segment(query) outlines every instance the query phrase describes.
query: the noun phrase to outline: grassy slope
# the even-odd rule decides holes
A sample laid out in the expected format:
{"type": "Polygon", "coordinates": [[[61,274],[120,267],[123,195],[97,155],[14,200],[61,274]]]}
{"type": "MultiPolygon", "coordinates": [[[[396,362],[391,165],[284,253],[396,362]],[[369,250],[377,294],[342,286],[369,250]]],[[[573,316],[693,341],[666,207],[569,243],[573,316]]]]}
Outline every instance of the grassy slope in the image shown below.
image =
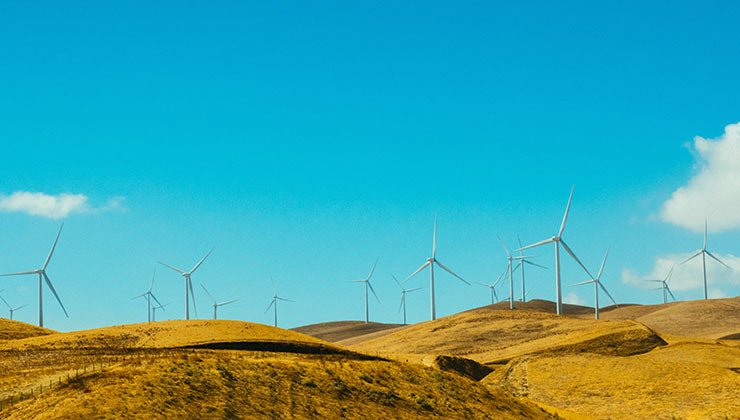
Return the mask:
{"type": "Polygon", "coordinates": [[[308,325],[292,329],[294,331],[333,343],[339,343],[344,341],[356,339],[369,334],[384,333],[403,327],[401,324],[388,324],[371,322],[367,323],[360,321],[338,321],[336,322],[328,322],[308,325]]]}
{"type": "Polygon", "coordinates": [[[648,351],[658,345],[665,344],[658,336],[640,324],[632,321],[599,321],[557,316],[549,313],[526,310],[501,310],[484,307],[432,321],[413,325],[379,338],[368,341],[349,347],[362,352],[376,352],[398,358],[408,354],[417,355],[449,354],[466,357],[481,363],[501,362],[521,355],[547,351],[594,352],[608,354],[633,354],[648,351]]]}
{"type": "Polygon", "coordinates": [[[55,331],[18,321],[12,321],[4,318],[0,318],[0,342],[7,340],[11,340],[37,336],[53,334],[55,331]]]}
{"type": "Polygon", "coordinates": [[[123,419],[136,418],[161,419],[235,419],[239,418],[262,419],[285,418],[306,419],[369,418],[419,419],[433,417],[451,419],[519,419],[546,419],[552,417],[533,405],[497,389],[491,389],[459,376],[415,365],[394,362],[331,360],[320,358],[249,358],[234,352],[199,352],[193,355],[160,359],[138,365],[124,365],[99,373],[91,374],[87,378],[19,404],[0,414],[1,419],[70,419],[87,418],[123,419]]]}

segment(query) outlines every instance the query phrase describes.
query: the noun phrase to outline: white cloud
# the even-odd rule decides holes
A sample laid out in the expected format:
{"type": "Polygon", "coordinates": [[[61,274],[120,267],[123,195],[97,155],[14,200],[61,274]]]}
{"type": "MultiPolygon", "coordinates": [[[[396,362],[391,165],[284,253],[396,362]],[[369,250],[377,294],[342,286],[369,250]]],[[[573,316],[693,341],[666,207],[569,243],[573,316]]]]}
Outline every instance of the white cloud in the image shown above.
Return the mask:
{"type": "Polygon", "coordinates": [[[697,136],[694,140],[694,149],[696,153],[695,173],[684,186],[678,188],[662,206],[660,217],[663,221],[695,231],[703,231],[705,218],[709,223],[709,229],[716,232],[740,228],[740,123],[726,126],[724,134],[716,139],[708,139],[697,136]]]}
{"type": "Polygon", "coordinates": [[[0,195],[0,211],[11,212],[24,212],[32,215],[56,219],[64,218],[73,213],[83,213],[107,211],[115,209],[122,209],[121,204],[124,198],[122,197],[116,197],[109,199],[105,206],[94,208],[90,206],[88,197],[83,194],[70,194],[64,193],[56,195],[51,195],[39,192],[17,191],[9,195],[0,195]]]}
{"type": "MultiPolygon", "coordinates": [[[[624,268],[622,272],[621,282],[627,284],[645,289],[660,287],[660,283],[645,281],[649,279],[661,280],[666,277],[671,268],[676,264],[668,284],[672,292],[687,291],[703,291],[703,273],[701,255],[683,265],[677,265],[694,254],[686,253],[684,254],[668,254],[655,257],[652,269],[647,274],[641,274],[632,269],[624,268]]],[[[723,297],[727,295],[718,287],[740,287],[740,258],[730,254],[723,255],[713,254],[730,267],[730,270],[708,257],[706,262],[708,290],[710,296],[723,297]]],[[[701,297],[701,293],[697,297],[701,297]]]]}
{"type": "Polygon", "coordinates": [[[579,297],[574,291],[572,291],[567,294],[563,296],[563,302],[569,304],[585,306],[587,306],[587,302],[579,297]]]}

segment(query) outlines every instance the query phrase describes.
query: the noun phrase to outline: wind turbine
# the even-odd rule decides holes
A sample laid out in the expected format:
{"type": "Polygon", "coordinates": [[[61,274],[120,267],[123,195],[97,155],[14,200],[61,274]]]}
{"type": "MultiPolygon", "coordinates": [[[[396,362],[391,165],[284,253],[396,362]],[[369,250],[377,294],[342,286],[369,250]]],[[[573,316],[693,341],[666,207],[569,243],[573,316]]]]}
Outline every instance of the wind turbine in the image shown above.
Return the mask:
{"type": "Polygon", "coordinates": [[[402,292],[402,296],[399,308],[400,312],[402,308],[403,310],[403,325],[407,325],[406,310],[406,299],[405,301],[406,294],[411,292],[416,291],[421,289],[421,287],[417,288],[409,289],[408,290],[404,288],[400,282],[392,275],[393,278],[397,285],[401,288],[402,292]]]}
{"type": "Polygon", "coordinates": [[[357,282],[365,284],[365,323],[369,323],[368,288],[372,292],[379,304],[380,303],[379,299],[370,282],[370,279],[373,274],[378,261],[377,259],[366,279],[360,280],[353,280],[348,282],[357,282]]]}
{"type": "Polygon", "coordinates": [[[532,256],[524,256],[523,251],[520,249],[521,256],[512,256],[512,255],[499,236],[497,235],[498,240],[501,243],[507,254],[508,258],[507,270],[509,274],[510,296],[509,294],[510,309],[514,309],[514,294],[513,287],[514,289],[513,273],[520,265],[522,269],[522,301],[524,301],[525,292],[524,285],[524,264],[528,264],[544,268],[543,266],[527,261],[532,256]],[[515,268],[513,265],[514,261],[519,261],[515,268]]]}
{"type": "Polygon", "coordinates": [[[144,293],[137,296],[131,299],[137,299],[146,296],[147,302],[147,306],[148,322],[152,322],[151,315],[151,307],[152,309],[151,301],[152,297],[161,307],[161,304],[153,294],[152,291],[155,279],[156,269],[153,274],[152,280],[149,289],[144,293]]]}
{"type": "Polygon", "coordinates": [[[9,318],[11,320],[13,320],[13,316],[14,312],[15,312],[29,305],[26,304],[15,308],[14,308],[1,296],[0,295],[0,300],[2,300],[8,308],[10,313],[9,318]]]}
{"type": "Polygon", "coordinates": [[[277,312],[278,300],[290,302],[295,302],[295,301],[278,296],[274,282],[271,277],[271,280],[274,293],[270,304],[265,311],[266,314],[272,306],[274,309],[274,326],[277,327],[278,325],[277,316],[277,312]]]}
{"type": "MultiPolygon", "coordinates": [[[[528,261],[528,259],[533,257],[528,256],[524,256],[523,250],[520,249],[521,280],[522,292],[522,296],[521,301],[526,303],[526,295],[530,293],[525,293],[525,283],[524,268],[524,264],[528,264],[545,269],[547,269],[547,267],[528,261]]],[[[522,244],[518,234],[517,237],[520,248],[522,247],[522,244]]]]}
{"type": "Polygon", "coordinates": [[[189,320],[190,319],[189,304],[189,297],[188,292],[190,293],[190,297],[192,297],[193,302],[193,306],[196,317],[197,315],[197,311],[192,285],[191,276],[209,255],[210,255],[214,248],[212,248],[190,271],[186,272],[178,268],[171,266],[160,261],[158,263],[178,272],[182,274],[185,279],[185,293],[186,315],[186,319],[189,320]]]}
{"type": "Polygon", "coordinates": [[[565,250],[583,269],[592,279],[593,277],[586,268],[567,245],[562,238],[572,199],[574,190],[574,186],[573,186],[561,225],[557,235],[550,238],[522,248],[515,250],[515,252],[551,243],[555,243],[555,256],[556,304],[556,311],[558,315],[562,315],[562,295],[561,284],[560,261],[560,246],[562,246],[565,250]]]}
{"type": "Polygon", "coordinates": [[[674,268],[675,268],[675,263],[669,271],[666,277],[662,280],[646,280],[652,282],[660,282],[661,286],[653,290],[662,290],[663,300],[663,304],[667,303],[667,294],[670,294],[671,298],[675,301],[676,299],[668,286],[667,282],[671,276],[674,268]]]}
{"type": "Polygon", "coordinates": [[[491,293],[491,305],[495,304],[498,300],[497,293],[496,295],[495,289],[496,285],[504,278],[508,271],[509,267],[507,265],[507,269],[491,284],[490,285],[485,283],[480,282],[476,282],[476,284],[489,288],[491,293]]]}
{"type": "Polygon", "coordinates": [[[578,283],[572,286],[576,286],[594,283],[595,299],[595,319],[599,319],[599,299],[598,292],[600,287],[618,308],[618,305],[611,295],[603,285],[600,280],[601,275],[602,275],[609,252],[608,248],[605,255],[598,273],[598,275],[590,280],[578,283]]]}
{"type": "Polygon", "coordinates": [[[704,297],[705,300],[708,299],[707,286],[706,263],[706,256],[709,256],[727,268],[731,268],[707,250],[707,223],[705,219],[705,227],[703,248],[699,250],[694,254],[690,257],[679,264],[682,265],[687,262],[700,255],[702,256],[703,275],[704,297]]]}
{"type": "Polygon", "coordinates": [[[46,273],[46,268],[47,268],[54,251],[59,239],[64,223],[62,223],[57,236],[49,253],[42,267],[42,268],[34,270],[0,275],[0,277],[6,276],[27,275],[38,274],[39,318],[39,326],[43,328],[43,292],[42,281],[45,281],[47,285],[55,297],[67,318],[69,318],[68,314],[66,310],[46,273]]]}
{"type": "Polygon", "coordinates": [[[156,322],[156,310],[159,309],[165,310],[163,308],[171,304],[173,302],[169,302],[166,304],[157,306],[153,306],[152,309],[152,314],[151,316],[152,322],[156,322]]]}
{"type": "Polygon", "coordinates": [[[471,284],[450,270],[436,259],[436,248],[437,218],[435,214],[432,256],[418,269],[404,280],[404,282],[410,279],[429,265],[430,271],[430,286],[431,308],[431,319],[436,320],[435,296],[434,287],[434,265],[436,264],[441,268],[454,276],[469,286],[471,284]]]}
{"type": "Polygon", "coordinates": [[[213,303],[213,319],[216,320],[217,318],[217,309],[219,306],[223,306],[234,302],[238,300],[239,299],[234,299],[226,302],[218,303],[217,302],[208,291],[202,283],[201,286],[203,289],[207,294],[212,301],[213,303]]]}

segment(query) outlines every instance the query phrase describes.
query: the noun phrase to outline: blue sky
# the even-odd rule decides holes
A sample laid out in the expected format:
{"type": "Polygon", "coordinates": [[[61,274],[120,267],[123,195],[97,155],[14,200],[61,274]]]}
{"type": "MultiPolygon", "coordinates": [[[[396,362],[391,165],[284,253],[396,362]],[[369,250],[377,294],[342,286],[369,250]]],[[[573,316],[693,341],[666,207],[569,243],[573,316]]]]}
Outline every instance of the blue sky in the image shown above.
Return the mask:
{"type": "MultiPolygon", "coordinates": [[[[661,294],[639,287],[642,279],[661,273],[669,263],[700,247],[703,218],[710,218],[710,248],[737,270],[710,268],[710,289],[716,297],[740,295],[739,222],[734,214],[740,190],[740,137],[732,127],[740,121],[737,5],[729,2],[511,3],[477,2],[315,2],[190,4],[181,2],[72,3],[4,1],[0,6],[0,227],[0,273],[32,269],[42,264],[61,221],[66,225],[48,272],[69,311],[68,320],[45,290],[46,326],[64,330],[143,321],[146,313],[142,302],[129,299],[145,290],[156,267],[155,294],[168,305],[164,318],[183,317],[182,279],[155,262],[160,260],[188,269],[212,247],[216,249],[193,277],[199,316],[209,316],[208,299],[197,284],[202,283],[220,300],[241,299],[218,312],[224,317],[267,323],[272,275],[281,294],[298,302],[281,305],[280,326],[292,327],[314,322],[363,318],[363,287],[343,282],[365,276],[377,257],[381,258],[373,281],[383,304],[371,304],[371,319],[398,323],[399,291],[389,276],[406,277],[430,256],[433,216],[439,214],[439,259],[469,281],[492,281],[506,265],[496,234],[513,246],[518,233],[527,244],[556,234],[572,183],[577,187],[564,239],[595,272],[608,245],[613,248],[602,280],[620,302],[656,303],[661,294]],[[78,195],[49,209],[37,196],[19,207],[17,192],[78,195]]],[[[486,304],[487,291],[440,273],[437,282],[439,316],[486,304]]],[[[16,314],[20,320],[36,323],[36,287],[33,278],[0,278],[1,294],[12,303],[31,305],[16,314]]],[[[549,270],[528,270],[533,297],[554,299],[553,250],[532,252],[549,270]]],[[[700,266],[684,266],[673,290],[680,299],[701,298],[700,266]]],[[[425,288],[407,298],[410,322],[429,318],[428,277],[420,276],[408,284],[425,288]]],[[[562,259],[565,285],[586,279],[574,262],[562,259]]],[[[591,304],[591,288],[565,288],[570,300],[591,304]]]]}

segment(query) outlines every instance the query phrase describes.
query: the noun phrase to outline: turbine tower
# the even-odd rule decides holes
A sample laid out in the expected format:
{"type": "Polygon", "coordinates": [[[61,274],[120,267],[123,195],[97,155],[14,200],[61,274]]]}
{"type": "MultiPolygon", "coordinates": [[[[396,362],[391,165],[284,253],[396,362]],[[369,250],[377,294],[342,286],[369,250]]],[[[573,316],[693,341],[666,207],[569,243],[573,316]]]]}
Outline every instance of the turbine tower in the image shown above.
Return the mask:
{"type": "Polygon", "coordinates": [[[545,240],[515,250],[515,252],[551,243],[555,243],[555,272],[556,294],[556,311],[558,315],[562,315],[562,291],[561,284],[560,261],[560,246],[578,263],[589,276],[591,279],[593,277],[562,238],[563,233],[567,219],[574,191],[574,186],[573,186],[561,225],[557,235],[545,240]]]}
{"type": "Polygon", "coordinates": [[[415,291],[419,290],[422,288],[405,289],[399,281],[392,275],[393,278],[397,285],[401,288],[402,292],[402,296],[399,308],[399,311],[403,310],[403,325],[407,325],[406,310],[406,299],[405,301],[406,294],[415,291]]]}
{"type": "Polygon", "coordinates": [[[193,303],[192,301],[195,314],[197,317],[197,310],[191,280],[191,276],[204,261],[210,255],[214,248],[212,248],[190,271],[186,272],[178,268],[171,266],[160,261],[158,263],[180,273],[185,279],[185,297],[186,315],[186,319],[189,320],[190,319],[189,302],[189,297],[188,293],[190,293],[190,297],[192,297],[193,303]]]}
{"type": "Polygon", "coordinates": [[[598,292],[600,287],[618,308],[618,305],[611,295],[603,285],[600,280],[601,275],[602,275],[609,252],[608,248],[606,254],[602,262],[598,275],[590,280],[578,283],[573,285],[574,286],[589,284],[594,283],[595,299],[595,319],[599,319],[599,300],[598,292]]]}
{"type": "Polygon", "coordinates": [[[239,299],[234,299],[226,302],[218,303],[217,302],[208,291],[202,283],[201,286],[203,289],[207,294],[212,301],[213,302],[212,307],[213,305],[213,319],[216,320],[217,318],[217,308],[234,302],[238,300],[239,299]]]}
{"type": "MultiPolygon", "coordinates": [[[[528,264],[539,267],[546,268],[542,266],[527,260],[533,257],[523,255],[523,250],[520,250],[521,256],[512,256],[505,244],[497,234],[498,241],[499,240],[506,252],[508,257],[507,271],[509,274],[510,296],[509,294],[510,309],[514,309],[514,286],[513,273],[517,268],[521,266],[522,278],[522,302],[524,302],[526,293],[524,287],[524,264],[528,264]],[[517,265],[513,266],[513,261],[518,261],[517,265]]],[[[521,248],[521,241],[520,246],[521,248]]]]}
{"type": "Polygon", "coordinates": [[[59,239],[64,223],[62,223],[57,236],[49,253],[42,267],[42,268],[34,270],[0,275],[0,277],[6,276],[27,275],[38,274],[38,286],[39,308],[39,326],[43,328],[43,281],[45,281],[48,287],[52,292],[67,318],[69,318],[68,314],[52,284],[46,272],[49,263],[59,239]]]}
{"type": "Polygon", "coordinates": [[[13,313],[29,305],[25,304],[15,308],[14,308],[1,296],[0,295],[0,300],[2,300],[8,308],[9,310],[9,319],[13,321],[13,313]]]}
{"type": "Polygon", "coordinates": [[[704,239],[703,248],[699,250],[694,254],[690,257],[679,264],[682,265],[687,262],[700,255],[702,256],[703,278],[703,282],[704,300],[708,299],[707,281],[706,266],[706,257],[707,255],[721,264],[727,268],[731,268],[707,250],[707,223],[705,219],[705,224],[704,239]]]}
{"type": "Polygon", "coordinates": [[[277,327],[278,325],[277,311],[278,301],[280,300],[290,302],[295,302],[295,301],[285,298],[278,296],[274,282],[271,277],[271,280],[274,293],[270,304],[265,311],[265,315],[272,306],[274,310],[274,326],[277,327]]]}
{"type": "Polygon", "coordinates": [[[669,271],[666,277],[662,280],[646,280],[652,282],[657,282],[662,283],[660,287],[653,290],[662,290],[663,300],[663,304],[667,303],[668,293],[675,302],[676,299],[668,286],[667,282],[671,276],[674,268],[675,268],[675,263],[669,271]]]}
{"type": "MultiPolygon", "coordinates": [[[[547,269],[547,267],[528,261],[528,259],[533,257],[524,256],[523,250],[520,249],[521,281],[522,293],[522,297],[521,301],[526,303],[526,295],[528,294],[525,290],[525,285],[524,264],[528,264],[545,269],[547,269]]],[[[520,248],[522,247],[522,244],[518,234],[517,237],[520,248]]]]}
{"type": "Polygon", "coordinates": [[[156,310],[158,309],[162,309],[164,312],[164,307],[165,307],[171,304],[173,302],[168,302],[167,304],[156,306],[154,306],[153,305],[151,313],[152,312],[151,316],[152,322],[156,322],[156,310]]]}
{"type": "Polygon", "coordinates": [[[153,274],[152,280],[149,289],[144,293],[134,297],[132,299],[137,299],[142,297],[146,297],[147,301],[147,313],[148,317],[147,322],[152,322],[151,313],[151,307],[152,309],[151,301],[152,297],[161,307],[161,304],[153,294],[152,291],[155,279],[156,269],[153,274]]]}
{"type": "Polygon", "coordinates": [[[370,279],[374,271],[378,261],[377,259],[366,279],[360,280],[353,280],[348,282],[357,282],[365,284],[365,323],[369,323],[369,315],[368,288],[373,294],[378,302],[380,303],[379,299],[372,286],[370,282],[370,279]]]}
{"type": "Polygon", "coordinates": [[[434,265],[436,264],[441,268],[454,276],[469,286],[471,284],[450,270],[436,259],[436,250],[437,218],[435,214],[432,256],[418,269],[404,280],[404,282],[410,279],[429,265],[430,271],[430,283],[431,317],[432,321],[436,319],[435,297],[434,286],[434,265]]]}

